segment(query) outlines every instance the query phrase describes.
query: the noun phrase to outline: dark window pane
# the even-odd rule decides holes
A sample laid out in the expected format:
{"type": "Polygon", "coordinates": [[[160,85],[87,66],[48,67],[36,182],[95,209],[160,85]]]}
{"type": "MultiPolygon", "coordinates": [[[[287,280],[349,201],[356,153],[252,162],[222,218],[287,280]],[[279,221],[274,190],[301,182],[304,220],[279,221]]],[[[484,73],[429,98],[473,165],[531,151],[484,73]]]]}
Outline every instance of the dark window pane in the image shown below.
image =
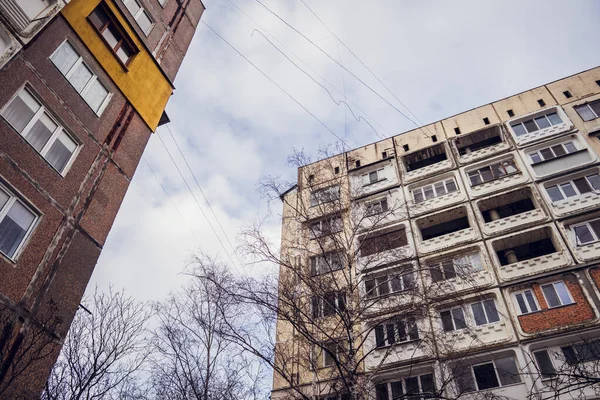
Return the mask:
{"type": "Polygon", "coordinates": [[[524,292],[531,311],[538,311],[538,308],[534,299],[532,291],[528,290],[524,292]]]}
{"type": "Polygon", "coordinates": [[[443,272],[445,279],[450,279],[455,277],[456,273],[454,264],[454,260],[446,260],[442,261],[442,266],[443,272]]]}
{"type": "Polygon", "coordinates": [[[372,183],[377,182],[378,178],[377,173],[376,171],[369,173],[369,182],[372,183]]]}
{"type": "Polygon", "coordinates": [[[471,305],[472,310],[476,325],[482,325],[487,323],[487,320],[485,315],[484,312],[482,303],[475,303],[471,305]]]}
{"type": "Polygon", "coordinates": [[[597,174],[587,175],[586,177],[589,183],[590,183],[594,190],[600,190],[600,175],[597,174]]]}
{"type": "Polygon", "coordinates": [[[477,384],[479,390],[483,390],[500,386],[498,379],[496,375],[494,367],[492,363],[482,364],[484,365],[473,366],[473,370],[477,384]]]}
{"type": "Polygon", "coordinates": [[[541,374],[542,378],[549,378],[555,375],[556,373],[555,369],[550,358],[549,354],[547,350],[543,350],[541,351],[534,352],[534,356],[539,370],[541,374]]]}
{"type": "Polygon", "coordinates": [[[552,186],[545,189],[553,202],[559,201],[564,199],[562,192],[559,190],[557,186],[552,186]]]}
{"type": "Polygon", "coordinates": [[[600,116],[600,102],[598,101],[596,101],[589,104],[591,108],[595,113],[598,116],[600,116]]]}
{"type": "Polygon", "coordinates": [[[406,322],[407,327],[408,331],[408,335],[410,340],[415,340],[419,339],[418,327],[415,320],[413,319],[408,319],[406,322]]]}
{"type": "Polygon", "coordinates": [[[548,119],[552,125],[556,125],[562,123],[562,121],[560,117],[559,117],[557,113],[553,113],[546,115],[548,119]]]}
{"type": "Polygon", "coordinates": [[[411,271],[407,272],[406,272],[402,275],[402,279],[404,283],[404,288],[405,290],[412,289],[414,286],[415,285],[413,272],[411,271]]]}
{"type": "Polygon", "coordinates": [[[387,383],[382,383],[384,384],[380,384],[376,385],[376,400],[388,400],[388,394],[387,383]]]}
{"type": "Polygon", "coordinates": [[[576,244],[579,245],[588,243],[594,241],[594,238],[590,230],[587,225],[581,225],[583,226],[578,226],[574,228],[575,235],[577,240],[576,244]]]}
{"type": "Polygon", "coordinates": [[[430,267],[430,271],[431,277],[433,282],[437,282],[443,280],[443,277],[440,268],[439,264],[430,267]]]}
{"type": "Polygon", "coordinates": [[[389,293],[389,288],[388,277],[385,276],[377,278],[378,291],[379,295],[384,295],[389,293]]]}
{"type": "Polygon", "coordinates": [[[446,181],[446,186],[448,194],[449,193],[457,191],[457,187],[455,181],[452,179],[446,181]]]}
{"type": "Polygon", "coordinates": [[[375,288],[375,281],[373,280],[368,280],[366,281],[365,282],[365,286],[367,297],[372,297],[376,295],[375,288]]]}
{"type": "Polygon", "coordinates": [[[403,394],[402,389],[402,383],[401,381],[391,382],[392,399],[399,399],[401,398],[403,394]]]}
{"type": "Polygon", "coordinates": [[[541,117],[535,118],[535,122],[536,122],[540,130],[548,127],[551,126],[550,123],[545,116],[543,116],[541,117]]]}
{"type": "Polygon", "coordinates": [[[588,223],[591,225],[592,229],[596,235],[597,238],[600,238],[600,220],[595,220],[588,223]]]}
{"type": "Polygon", "coordinates": [[[506,358],[496,359],[495,362],[496,367],[500,381],[503,386],[522,382],[520,376],[514,357],[504,357],[506,358]]]}
{"type": "Polygon", "coordinates": [[[563,147],[562,145],[556,145],[551,147],[555,155],[557,156],[561,156],[566,154],[566,152],[563,147]]]}
{"type": "Polygon", "coordinates": [[[422,192],[420,188],[413,191],[413,195],[414,201],[418,203],[424,201],[424,197],[422,192]]]}
{"type": "Polygon", "coordinates": [[[430,199],[435,197],[432,186],[425,186],[427,187],[423,188],[425,196],[426,199],[430,199]]]}
{"type": "Polygon", "coordinates": [[[392,292],[397,292],[402,290],[402,284],[401,279],[399,275],[395,275],[391,277],[391,288],[392,292]]]}
{"type": "Polygon", "coordinates": [[[406,390],[406,394],[410,395],[411,394],[417,394],[420,392],[419,389],[418,378],[416,377],[411,377],[406,379],[405,380],[406,390]]]}
{"type": "Polygon", "coordinates": [[[596,118],[596,116],[592,110],[591,109],[587,104],[581,106],[575,107],[575,109],[580,116],[584,121],[588,121],[592,120],[596,118]]]}
{"type": "Polygon", "coordinates": [[[555,157],[553,153],[549,148],[544,148],[546,149],[541,149],[540,152],[542,156],[545,160],[551,159],[555,157]]]}
{"type": "Polygon", "coordinates": [[[459,365],[454,368],[452,372],[453,373],[453,377],[457,384],[458,388],[461,393],[467,392],[471,392],[476,390],[475,385],[471,371],[471,369],[469,366],[459,365]]]}
{"type": "Polygon", "coordinates": [[[520,293],[515,295],[515,298],[521,314],[525,314],[529,312],[525,303],[525,300],[522,294],[521,295],[520,293]]]}
{"type": "Polygon", "coordinates": [[[494,300],[490,299],[483,301],[484,308],[486,312],[488,321],[488,323],[497,322],[499,321],[499,315],[496,308],[494,300]]]}
{"type": "Polygon", "coordinates": [[[565,358],[566,363],[570,365],[574,365],[578,362],[576,353],[575,352],[572,346],[565,346],[567,347],[562,347],[561,349],[565,358]]]}
{"type": "Polygon", "coordinates": [[[573,182],[581,194],[591,192],[592,190],[591,186],[589,184],[585,178],[578,178],[573,181],[573,182]]]}
{"type": "Polygon", "coordinates": [[[480,169],[481,176],[483,181],[485,182],[490,181],[494,179],[494,175],[493,175],[491,170],[490,167],[488,167],[480,169]]]}
{"type": "Polygon", "coordinates": [[[541,287],[549,307],[556,307],[561,305],[559,298],[555,290],[553,285],[549,284],[551,285],[544,285],[541,287]]]}
{"type": "Polygon", "coordinates": [[[451,313],[450,311],[444,311],[440,313],[443,329],[446,332],[453,331],[454,329],[451,313]]]}
{"type": "Polygon", "coordinates": [[[578,195],[570,182],[567,183],[561,184],[560,186],[563,192],[566,197],[573,197],[578,195]]]}
{"type": "Polygon", "coordinates": [[[445,182],[439,182],[434,185],[436,196],[440,196],[446,193],[446,189],[444,183],[445,182]]]}
{"type": "Polygon", "coordinates": [[[108,21],[108,17],[104,11],[99,7],[98,6],[89,16],[89,17],[92,23],[97,29],[101,29],[108,21]]]}
{"type": "Polygon", "coordinates": [[[533,153],[529,154],[529,155],[531,159],[534,164],[539,162],[543,160],[542,159],[540,155],[536,152],[537,153],[533,153]]]}
{"type": "Polygon", "coordinates": [[[464,315],[462,308],[456,308],[456,309],[451,310],[456,329],[463,329],[467,327],[464,315]]]}
{"type": "Polygon", "coordinates": [[[523,124],[519,123],[520,124],[512,125],[512,128],[516,135],[519,136],[526,134],[527,132],[524,127],[523,124]]]}
{"type": "Polygon", "coordinates": [[[397,329],[399,340],[399,341],[403,342],[407,340],[406,326],[404,321],[398,321],[397,324],[397,329]]]}
{"type": "Polygon", "coordinates": [[[571,142],[566,142],[568,143],[564,143],[563,145],[566,150],[567,153],[572,153],[576,151],[577,151],[577,149],[575,145],[571,142]]]}
{"type": "Polygon", "coordinates": [[[385,340],[384,329],[383,325],[379,325],[375,327],[376,346],[379,347],[385,346],[385,340]]]}
{"type": "Polygon", "coordinates": [[[312,308],[312,317],[314,318],[318,318],[319,316],[319,298],[315,296],[311,298],[312,308]]]}
{"type": "Polygon", "coordinates": [[[396,342],[395,335],[395,325],[393,324],[387,324],[386,327],[386,331],[387,341],[390,345],[396,342]]]}
{"type": "Polygon", "coordinates": [[[529,121],[525,121],[524,124],[526,129],[529,133],[534,132],[538,130],[538,128],[534,121],[532,120],[527,120],[529,121]]]}
{"type": "Polygon", "coordinates": [[[434,383],[433,374],[425,374],[427,375],[422,375],[420,376],[421,388],[423,393],[428,393],[433,394],[435,391],[435,387],[434,383]]]}
{"type": "Polygon", "coordinates": [[[469,172],[469,176],[471,183],[472,187],[483,182],[482,181],[479,171],[472,171],[474,172],[469,172]]]}

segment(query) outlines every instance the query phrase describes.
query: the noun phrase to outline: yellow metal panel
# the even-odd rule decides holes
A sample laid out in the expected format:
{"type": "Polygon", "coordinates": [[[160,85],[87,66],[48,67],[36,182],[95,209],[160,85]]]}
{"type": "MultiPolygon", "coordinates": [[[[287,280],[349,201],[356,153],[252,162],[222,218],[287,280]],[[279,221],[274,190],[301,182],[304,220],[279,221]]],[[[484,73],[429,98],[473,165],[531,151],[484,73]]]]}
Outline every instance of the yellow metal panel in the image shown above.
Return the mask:
{"type": "Polygon", "coordinates": [[[99,35],[87,18],[90,14],[102,0],[73,0],[63,8],[62,14],[81,39],[146,123],[153,131],[157,128],[159,120],[173,89],[172,85],[163,74],[153,56],[148,52],[139,38],[130,26],[112,0],[105,1],[125,31],[137,47],[139,51],[130,62],[126,70],[99,35]]]}

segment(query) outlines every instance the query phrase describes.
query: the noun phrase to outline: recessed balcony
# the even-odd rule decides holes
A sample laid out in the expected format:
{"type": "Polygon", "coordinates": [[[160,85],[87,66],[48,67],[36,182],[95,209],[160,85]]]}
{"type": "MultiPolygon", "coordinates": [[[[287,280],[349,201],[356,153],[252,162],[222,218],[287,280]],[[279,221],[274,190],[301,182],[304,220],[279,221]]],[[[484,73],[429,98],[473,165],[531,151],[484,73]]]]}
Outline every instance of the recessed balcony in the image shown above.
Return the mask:
{"type": "Polygon", "coordinates": [[[547,225],[540,228],[535,228],[512,235],[503,237],[492,241],[490,246],[496,263],[500,278],[505,281],[533,275],[550,270],[567,266],[571,264],[572,260],[566,249],[565,244],[551,225],[547,225]]]}
{"type": "Polygon", "coordinates": [[[472,241],[479,239],[480,235],[475,223],[474,217],[468,206],[462,206],[456,208],[435,214],[422,217],[414,221],[418,234],[417,248],[419,252],[424,254],[449,248],[472,241]]]}
{"type": "Polygon", "coordinates": [[[479,213],[477,216],[481,223],[482,231],[487,236],[497,235],[545,222],[548,218],[539,200],[533,193],[530,187],[515,190],[478,201],[477,206],[479,213]]]}
{"type": "Polygon", "coordinates": [[[460,164],[466,164],[493,156],[510,149],[512,145],[505,139],[505,134],[502,129],[502,125],[496,125],[465,135],[458,136],[453,139],[454,149],[458,155],[457,159],[460,164]]]}
{"type": "Polygon", "coordinates": [[[401,161],[404,172],[404,182],[412,182],[436,174],[440,173],[453,168],[454,164],[446,144],[440,142],[440,144],[423,149],[418,150],[403,156],[401,161]]]}

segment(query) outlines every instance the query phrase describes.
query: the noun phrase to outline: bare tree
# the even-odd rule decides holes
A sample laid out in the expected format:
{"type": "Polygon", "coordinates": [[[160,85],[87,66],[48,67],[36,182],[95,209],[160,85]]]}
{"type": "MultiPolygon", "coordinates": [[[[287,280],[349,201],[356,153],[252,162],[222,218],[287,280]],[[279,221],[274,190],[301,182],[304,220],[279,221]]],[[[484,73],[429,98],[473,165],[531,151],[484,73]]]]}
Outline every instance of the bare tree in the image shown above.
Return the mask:
{"type": "Polygon", "coordinates": [[[97,287],[95,293],[86,301],[92,304],[89,311],[81,310],[77,313],[65,340],[61,353],[47,382],[42,398],[46,400],[87,399],[139,399],[146,398],[146,391],[141,381],[141,369],[149,354],[147,325],[151,314],[145,304],[134,300],[123,292],[115,292],[111,289],[106,293],[100,292],[97,287]]]}
{"type": "Polygon", "coordinates": [[[227,294],[234,282],[231,275],[221,263],[202,255],[193,258],[190,263],[188,273],[201,279],[192,279],[181,291],[171,294],[164,302],[154,305],[159,320],[159,324],[153,335],[155,352],[152,358],[151,369],[152,385],[156,398],[210,400],[249,399],[263,398],[261,385],[263,371],[259,363],[254,362],[223,334],[230,329],[236,329],[244,318],[243,309],[232,297],[227,294]]]}

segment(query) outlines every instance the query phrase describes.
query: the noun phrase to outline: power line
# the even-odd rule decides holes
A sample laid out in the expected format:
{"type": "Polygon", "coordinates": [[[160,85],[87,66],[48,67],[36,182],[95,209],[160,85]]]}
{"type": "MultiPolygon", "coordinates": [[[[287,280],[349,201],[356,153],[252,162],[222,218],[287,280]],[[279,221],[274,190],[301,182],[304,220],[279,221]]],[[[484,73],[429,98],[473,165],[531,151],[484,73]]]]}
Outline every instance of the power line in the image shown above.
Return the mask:
{"type": "MultiPolygon", "coordinates": [[[[325,23],[306,3],[304,0],[300,0],[304,5],[317,19],[338,42],[351,53],[368,72],[404,107],[415,119],[420,125],[424,125],[418,118],[410,109],[407,105],[402,102],[398,97],[388,86],[384,84],[376,74],[354,53],[325,23]]],[[[430,130],[426,128],[430,134],[430,130]]]]}
{"type": "MultiPolygon", "coordinates": [[[[254,0],[259,4],[278,19],[291,29],[301,36],[315,47],[327,57],[342,68],[356,79],[361,83],[368,89],[387,104],[395,110],[402,116],[411,122],[416,126],[419,127],[417,123],[390,102],[355,74],[340,63],[305,35],[265,5],[259,0],[254,0]]],[[[425,132],[421,132],[427,137],[430,137],[425,132]]]]}
{"type": "Polygon", "coordinates": [[[208,218],[201,205],[188,183],[171,154],[168,148],[165,144],[160,134],[157,134],[158,137],[179,174],[182,178],[185,184],[196,203],[203,216],[223,249],[228,257],[233,266],[235,264],[231,256],[218,235],[212,224],[208,218]]]}
{"type": "Polygon", "coordinates": [[[350,146],[332,130],[326,125],[322,121],[303,105],[297,100],[288,92],[271,78],[250,60],[238,50],[228,41],[203,20],[201,19],[200,21],[217,36],[223,41],[240,56],[244,59],[266,78],[284,93],[299,106],[316,120],[321,125],[344,145],[351,149],[352,147],[350,146]]]}
{"type": "Polygon", "coordinates": [[[187,160],[170,128],[167,123],[166,127],[181,156],[184,161],[204,199],[217,223],[222,233],[230,247],[240,264],[240,265],[244,266],[244,263],[240,260],[234,247],[230,241],[227,234],[224,229],[212,207],[207,197],[204,192],[187,160]]]}
{"type": "MultiPolygon", "coordinates": [[[[374,118],[371,116],[357,104],[351,100],[348,100],[345,93],[346,91],[344,86],[344,94],[334,84],[329,81],[307,63],[299,56],[282,42],[280,41],[263,26],[245,12],[232,0],[228,0],[239,13],[260,28],[296,58],[301,63],[320,78],[323,81],[328,84],[338,93],[351,103],[352,103],[354,107],[360,111],[369,118],[390,136],[392,135],[387,129],[374,118]]],[[[375,132],[377,136],[383,138],[376,130],[375,132]]],[[[281,52],[272,42],[271,45],[277,48],[281,52]]],[[[362,119],[367,123],[366,118],[362,119]]],[[[301,70],[302,72],[306,72],[301,70]]]]}

